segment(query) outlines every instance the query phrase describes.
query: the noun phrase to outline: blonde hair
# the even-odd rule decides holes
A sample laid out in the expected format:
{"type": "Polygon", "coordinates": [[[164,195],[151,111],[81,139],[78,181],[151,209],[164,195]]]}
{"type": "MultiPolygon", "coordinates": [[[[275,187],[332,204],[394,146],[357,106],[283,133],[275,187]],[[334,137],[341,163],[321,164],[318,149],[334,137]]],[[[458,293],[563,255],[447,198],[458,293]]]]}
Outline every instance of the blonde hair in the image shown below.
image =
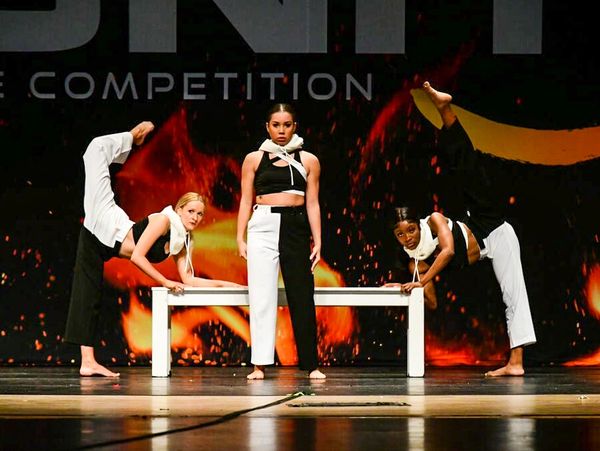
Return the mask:
{"type": "Polygon", "coordinates": [[[177,202],[175,206],[175,210],[177,210],[183,207],[188,203],[194,201],[199,201],[203,203],[204,205],[204,200],[202,196],[199,194],[195,192],[188,192],[181,196],[177,202]]]}

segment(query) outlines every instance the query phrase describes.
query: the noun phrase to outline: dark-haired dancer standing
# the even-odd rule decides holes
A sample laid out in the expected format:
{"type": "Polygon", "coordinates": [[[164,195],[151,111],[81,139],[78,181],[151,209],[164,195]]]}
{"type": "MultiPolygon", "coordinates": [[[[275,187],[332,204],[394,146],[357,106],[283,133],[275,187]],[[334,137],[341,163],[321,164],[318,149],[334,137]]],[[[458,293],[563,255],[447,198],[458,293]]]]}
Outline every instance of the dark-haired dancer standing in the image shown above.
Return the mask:
{"type": "Polygon", "coordinates": [[[316,332],[316,316],[314,302],[314,281],[312,272],[320,259],[321,241],[321,224],[318,194],[319,188],[320,164],[315,155],[302,150],[303,140],[295,134],[297,126],[295,114],[291,106],[286,104],[277,104],[268,112],[266,126],[270,139],[265,140],[259,150],[247,154],[242,167],[241,196],[237,227],[237,239],[240,256],[247,258],[252,356],[251,361],[254,365],[254,370],[247,379],[264,379],[264,366],[274,363],[277,309],[279,266],[282,273],[296,342],[300,369],[307,371],[310,379],[324,379],[325,375],[318,370],[316,332]],[[311,234],[314,244],[311,251],[311,234]],[[247,243],[244,236],[247,228],[247,243]]]}

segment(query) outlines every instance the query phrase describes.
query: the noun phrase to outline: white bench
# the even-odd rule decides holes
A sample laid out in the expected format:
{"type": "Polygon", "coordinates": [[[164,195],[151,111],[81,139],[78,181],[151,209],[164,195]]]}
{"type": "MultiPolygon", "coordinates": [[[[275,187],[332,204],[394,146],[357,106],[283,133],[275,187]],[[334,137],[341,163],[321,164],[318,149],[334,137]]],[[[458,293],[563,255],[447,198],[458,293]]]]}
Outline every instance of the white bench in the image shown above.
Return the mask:
{"type": "MultiPolygon", "coordinates": [[[[414,289],[410,295],[401,293],[398,288],[368,287],[316,287],[315,292],[315,305],[320,307],[329,306],[350,306],[373,307],[389,306],[396,307],[408,307],[407,356],[407,373],[409,377],[424,377],[424,301],[422,288],[414,289]]],[[[172,306],[248,306],[248,292],[246,288],[186,288],[184,294],[177,295],[162,287],[153,287],[152,292],[152,377],[168,377],[171,372],[171,336],[170,323],[172,306]]],[[[278,303],[283,306],[287,305],[284,289],[280,289],[278,303]]]]}

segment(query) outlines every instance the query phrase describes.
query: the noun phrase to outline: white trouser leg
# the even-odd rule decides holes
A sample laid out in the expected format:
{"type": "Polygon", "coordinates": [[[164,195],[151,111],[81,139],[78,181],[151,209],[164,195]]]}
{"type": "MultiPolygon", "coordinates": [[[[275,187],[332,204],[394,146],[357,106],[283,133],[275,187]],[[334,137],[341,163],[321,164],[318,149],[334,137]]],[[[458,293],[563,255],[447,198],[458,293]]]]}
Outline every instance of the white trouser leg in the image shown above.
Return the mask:
{"type": "Polygon", "coordinates": [[[84,209],[85,213],[84,226],[105,245],[113,247],[116,241],[122,241],[133,224],[126,213],[115,203],[110,178],[109,165],[113,163],[124,163],[131,149],[133,136],[128,132],[94,138],[89,144],[83,157],[85,169],[84,209]]]}
{"type": "Polygon", "coordinates": [[[269,365],[274,363],[277,310],[279,259],[279,252],[278,248],[280,224],[280,214],[271,214],[268,209],[263,209],[259,206],[254,212],[248,224],[247,249],[248,284],[249,292],[251,344],[252,352],[251,363],[255,365],[269,365]]]}
{"type": "Polygon", "coordinates": [[[506,222],[490,233],[485,241],[488,252],[487,256],[492,259],[492,266],[502,292],[503,300],[506,306],[505,315],[506,313],[507,328],[511,349],[520,346],[536,343],[536,338],[533,325],[520,257],[520,247],[518,239],[512,226],[506,222]]]}

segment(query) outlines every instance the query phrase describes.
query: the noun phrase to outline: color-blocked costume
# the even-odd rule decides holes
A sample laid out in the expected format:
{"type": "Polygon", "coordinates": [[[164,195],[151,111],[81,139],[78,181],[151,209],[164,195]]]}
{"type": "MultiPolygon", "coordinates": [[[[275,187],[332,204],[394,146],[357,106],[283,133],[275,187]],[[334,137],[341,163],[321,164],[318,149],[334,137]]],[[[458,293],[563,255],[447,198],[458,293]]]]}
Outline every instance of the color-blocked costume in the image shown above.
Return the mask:
{"type": "MultiPolygon", "coordinates": [[[[453,125],[442,129],[440,137],[440,146],[448,158],[456,183],[461,184],[466,215],[462,220],[472,232],[480,246],[480,259],[490,258],[493,270],[500,287],[505,308],[508,335],[511,349],[535,343],[536,339],[522,267],[519,242],[513,228],[499,212],[489,193],[492,182],[479,162],[469,137],[457,119],[453,125]]],[[[459,227],[461,223],[449,220],[455,245],[455,256],[448,266],[449,269],[459,269],[467,264],[468,238],[459,227]]],[[[425,260],[429,257],[421,255],[417,260],[425,260]]],[[[421,235],[426,236],[421,222],[421,235]]]]}
{"type": "MultiPolygon", "coordinates": [[[[300,369],[311,371],[317,369],[317,331],[314,298],[314,279],[311,271],[310,250],[311,233],[305,206],[296,207],[255,205],[247,227],[247,257],[251,339],[252,351],[251,362],[255,365],[269,365],[274,363],[279,269],[281,269],[296,342],[300,369]]],[[[263,149],[267,141],[260,147],[265,152],[254,176],[256,196],[278,192],[283,192],[304,195],[306,188],[306,175],[297,165],[301,163],[299,152],[303,141],[295,136],[288,145],[288,150],[295,152],[294,157],[277,153],[278,157],[271,160],[268,151],[263,149]],[[287,161],[289,165],[279,166],[272,164],[281,159],[287,161]]]]}
{"type": "MultiPolygon", "coordinates": [[[[85,218],[80,232],[73,278],[70,303],[64,341],[87,346],[94,346],[102,296],[104,262],[113,257],[118,257],[122,242],[132,228],[135,243],[148,225],[148,217],[135,224],[116,203],[111,185],[109,167],[113,163],[124,164],[132,147],[133,137],[130,131],[93,138],[83,156],[86,177],[85,181],[84,202],[85,218]]],[[[189,235],[184,231],[182,222],[170,206],[161,212],[169,217],[171,224],[170,234],[160,237],[152,246],[146,255],[152,263],[157,263],[178,252],[189,242],[189,235]]]]}

